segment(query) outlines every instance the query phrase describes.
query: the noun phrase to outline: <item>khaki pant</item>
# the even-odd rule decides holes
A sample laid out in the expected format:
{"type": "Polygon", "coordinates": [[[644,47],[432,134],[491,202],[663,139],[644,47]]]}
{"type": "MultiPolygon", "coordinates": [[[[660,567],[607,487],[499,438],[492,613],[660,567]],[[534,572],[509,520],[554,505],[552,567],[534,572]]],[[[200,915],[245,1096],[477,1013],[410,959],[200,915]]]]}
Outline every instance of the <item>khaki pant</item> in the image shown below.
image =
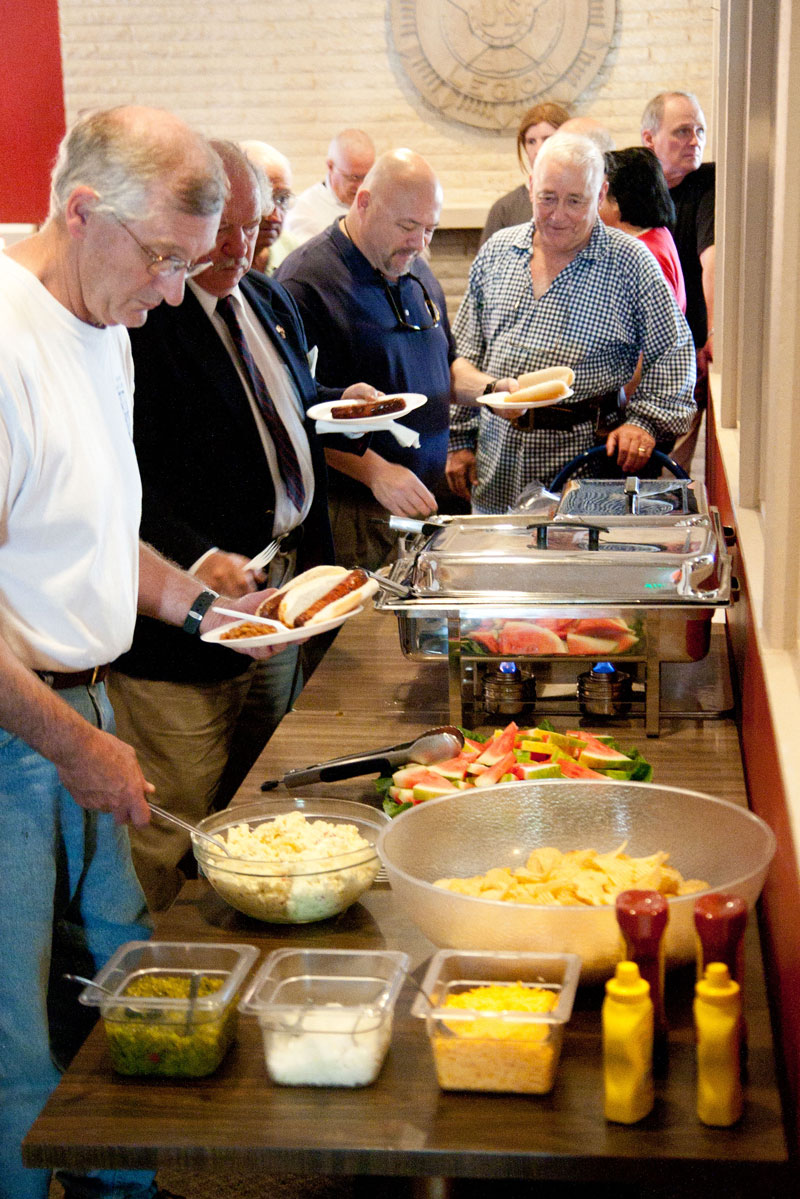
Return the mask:
{"type": "MultiPolygon", "coordinates": [[[[202,685],[143,680],[112,672],[106,682],[115,715],[118,735],[135,749],[145,778],[156,786],[153,801],[194,825],[210,811],[227,761],[235,726],[251,684],[253,668],[231,680],[202,685]]],[[[175,899],[185,878],[178,865],[192,845],[188,833],[156,816],[146,828],[129,830],[133,862],[151,910],[163,910],[175,899]]]]}
{"type": "Polygon", "coordinates": [[[372,571],[396,559],[398,534],[388,526],[389,512],[370,496],[358,500],[331,489],[329,496],[329,512],[335,548],[336,563],[349,569],[358,566],[372,571]]]}

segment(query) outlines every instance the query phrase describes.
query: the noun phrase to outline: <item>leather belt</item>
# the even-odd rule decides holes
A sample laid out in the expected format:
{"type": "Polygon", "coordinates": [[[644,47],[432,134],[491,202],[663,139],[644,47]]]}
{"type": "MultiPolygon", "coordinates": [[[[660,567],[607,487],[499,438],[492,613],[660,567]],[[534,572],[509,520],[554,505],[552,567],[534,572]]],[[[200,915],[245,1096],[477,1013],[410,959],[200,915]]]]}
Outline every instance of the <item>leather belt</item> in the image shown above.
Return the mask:
{"type": "Polygon", "coordinates": [[[621,419],[620,404],[620,390],[614,390],[573,403],[553,405],[543,408],[532,408],[520,416],[515,422],[518,428],[527,431],[543,429],[568,431],[580,424],[591,421],[595,423],[598,433],[607,432],[621,419]]]}
{"type": "Polygon", "coordinates": [[[92,686],[103,682],[109,673],[110,665],[105,664],[81,671],[72,672],[60,671],[50,672],[38,670],[33,672],[47,685],[57,691],[83,686],[92,686]]]}

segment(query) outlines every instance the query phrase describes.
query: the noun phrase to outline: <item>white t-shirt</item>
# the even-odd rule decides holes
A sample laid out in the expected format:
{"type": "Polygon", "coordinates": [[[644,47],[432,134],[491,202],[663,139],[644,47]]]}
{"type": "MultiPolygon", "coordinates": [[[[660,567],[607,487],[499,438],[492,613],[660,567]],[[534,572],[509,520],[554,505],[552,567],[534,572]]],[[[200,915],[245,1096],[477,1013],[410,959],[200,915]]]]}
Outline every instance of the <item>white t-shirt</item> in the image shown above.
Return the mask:
{"type": "Polygon", "coordinates": [[[300,194],[296,202],[287,214],[284,224],[285,233],[290,234],[297,247],[324,230],[337,218],[347,214],[349,206],[339,201],[326,182],[322,181],[310,187],[300,194]]]}
{"type": "Polygon", "coordinates": [[[138,586],[138,535],[141,512],[141,487],[132,438],[133,367],[127,331],[119,326],[100,330],[76,318],[54,298],[30,271],[0,252],[0,632],[26,666],[38,669],[80,670],[111,661],[130,646],[136,613],[138,586]]]}

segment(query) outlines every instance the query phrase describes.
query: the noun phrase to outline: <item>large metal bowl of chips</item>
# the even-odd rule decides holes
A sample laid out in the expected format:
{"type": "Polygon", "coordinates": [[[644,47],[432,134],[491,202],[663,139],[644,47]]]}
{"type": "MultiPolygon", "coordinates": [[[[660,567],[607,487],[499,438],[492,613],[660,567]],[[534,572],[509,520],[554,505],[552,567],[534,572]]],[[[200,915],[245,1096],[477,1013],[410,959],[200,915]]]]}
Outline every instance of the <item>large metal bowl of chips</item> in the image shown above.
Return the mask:
{"type": "Polygon", "coordinates": [[[694,905],[697,895],[716,890],[742,897],[752,909],[760,892],[777,843],[769,826],[747,809],[699,792],[641,783],[552,780],[475,789],[423,803],[399,815],[380,835],[378,849],[397,900],[420,930],[438,946],[460,949],[527,950],[576,953],[583,959],[582,982],[600,981],[610,976],[623,953],[614,907],[510,902],[458,894],[434,885],[439,879],[482,875],[494,867],[522,868],[533,850],[549,846],[565,851],[594,849],[601,855],[622,846],[630,857],[644,857],[666,850],[669,863],[686,879],[702,880],[708,885],[692,893],[668,898],[669,919],[664,941],[668,966],[691,962],[695,952],[694,905]]]}

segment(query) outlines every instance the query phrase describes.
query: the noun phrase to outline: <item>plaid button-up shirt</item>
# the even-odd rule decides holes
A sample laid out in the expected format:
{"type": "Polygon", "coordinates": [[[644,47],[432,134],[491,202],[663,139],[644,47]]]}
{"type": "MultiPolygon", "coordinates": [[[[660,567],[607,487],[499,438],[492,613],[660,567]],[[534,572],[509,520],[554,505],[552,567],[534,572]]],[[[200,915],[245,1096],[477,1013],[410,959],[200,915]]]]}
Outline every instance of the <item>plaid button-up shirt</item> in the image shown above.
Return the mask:
{"type": "MultiPolygon", "coordinates": [[[[643,356],[642,381],[625,409],[624,419],[639,426],[659,440],[688,430],[694,413],[695,354],[691,334],[652,253],[636,239],[597,220],[587,246],[562,270],[541,298],[534,298],[530,269],[533,223],[501,230],[484,245],[472,265],[467,292],[453,326],[459,354],[487,373],[501,379],[552,365],[570,365],[575,373],[573,402],[618,389],[633,377],[640,352],[643,356]]],[[[478,481],[473,492],[473,509],[485,513],[505,512],[531,480],[548,483],[565,463],[594,444],[594,424],[588,420],[569,430],[522,431],[489,410],[457,405],[451,411],[450,451],[466,448],[477,450],[478,481]]]]}

